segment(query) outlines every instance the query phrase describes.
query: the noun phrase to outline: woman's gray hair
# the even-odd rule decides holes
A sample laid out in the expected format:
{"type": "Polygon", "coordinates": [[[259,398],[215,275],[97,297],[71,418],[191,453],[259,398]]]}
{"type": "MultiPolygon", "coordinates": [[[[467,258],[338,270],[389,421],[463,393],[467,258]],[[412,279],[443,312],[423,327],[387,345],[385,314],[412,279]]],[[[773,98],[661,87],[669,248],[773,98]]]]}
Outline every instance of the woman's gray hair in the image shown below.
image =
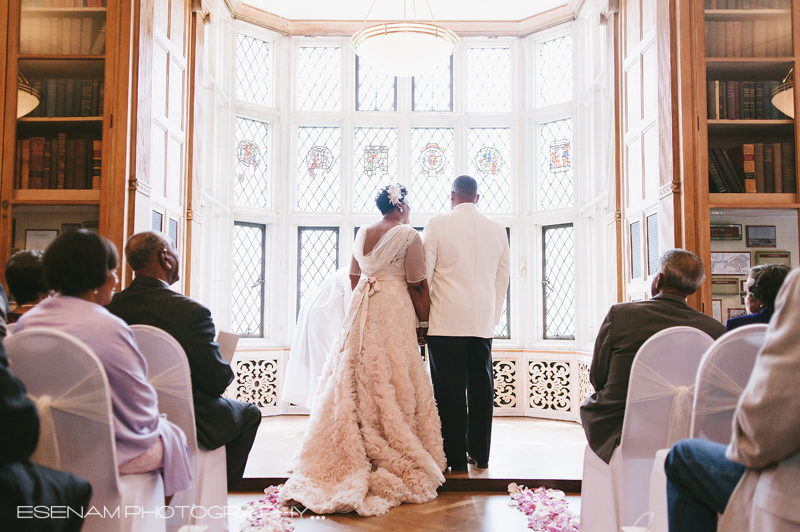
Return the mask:
{"type": "Polygon", "coordinates": [[[690,295],[697,291],[705,277],[705,269],[703,263],[695,253],[682,249],[673,249],[664,253],[661,258],[659,264],[659,272],[662,276],[662,286],[669,287],[678,291],[683,294],[690,295]]]}

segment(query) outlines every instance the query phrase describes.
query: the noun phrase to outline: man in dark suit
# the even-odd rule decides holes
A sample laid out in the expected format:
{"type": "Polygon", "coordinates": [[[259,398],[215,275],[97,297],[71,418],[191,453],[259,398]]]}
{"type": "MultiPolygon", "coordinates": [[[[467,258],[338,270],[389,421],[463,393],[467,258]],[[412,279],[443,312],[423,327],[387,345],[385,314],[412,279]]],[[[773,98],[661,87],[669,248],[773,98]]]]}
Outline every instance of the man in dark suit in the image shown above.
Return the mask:
{"type": "Polygon", "coordinates": [[[125,252],[128,264],[135,273],[135,278],[129,287],[114,296],[107,309],[130,325],[141,324],[157,327],[167,332],[178,341],[186,353],[190,366],[198,444],[204,449],[211,450],[226,445],[228,490],[234,490],[240,486],[249,453],[254,441],[261,418],[260,410],[253,404],[220,397],[234,378],[229,364],[221,357],[218,344],[214,341],[215,329],[209,309],[191,299],[168,288],[179,279],[179,257],[171,242],[161,234],[152,231],[134,234],[126,244],[125,252]]]}
{"type": "Polygon", "coordinates": [[[79,476],[34,464],[30,458],[38,443],[39,421],[37,410],[33,403],[26,395],[24,386],[9,370],[7,357],[0,343],[0,427],[4,427],[0,434],[0,524],[5,532],[49,531],[77,532],[82,528],[83,516],[89,509],[92,490],[90,484],[79,476]]]}
{"type": "Polygon", "coordinates": [[[580,409],[582,423],[590,448],[608,464],[615,448],[620,444],[631,366],[637,351],[651,336],[667,328],[678,326],[687,326],[701,330],[716,340],[727,331],[725,327],[714,319],[689,307],[685,299],[697,290],[705,277],[703,262],[693,253],[679,248],[665,252],[660,260],[659,271],[654,278],[651,286],[652,300],[619,304],[612,306],[600,328],[595,345],[589,378],[596,392],[585,400],[580,409]]]}

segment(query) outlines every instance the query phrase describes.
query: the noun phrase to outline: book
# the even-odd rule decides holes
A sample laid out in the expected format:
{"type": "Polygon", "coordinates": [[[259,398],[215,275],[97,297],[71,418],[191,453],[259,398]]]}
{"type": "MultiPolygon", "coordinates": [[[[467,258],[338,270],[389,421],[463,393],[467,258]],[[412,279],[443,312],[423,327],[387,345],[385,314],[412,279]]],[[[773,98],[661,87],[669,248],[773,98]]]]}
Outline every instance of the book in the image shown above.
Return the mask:
{"type": "Polygon", "coordinates": [[[785,193],[796,193],[796,182],[795,159],[795,148],[793,142],[785,142],[781,144],[782,150],[782,155],[781,159],[782,167],[782,188],[785,193]]]}
{"type": "Polygon", "coordinates": [[[767,25],[767,21],[758,19],[753,22],[753,57],[766,57],[767,25]]]}
{"type": "Polygon", "coordinates": [[[66,140],[65,163],[65,172],[64,189],[74,189],[74,181],[75,157],[75,140],[69,139],[66,140]]]}
{"type": "Polygon", "coordinates": [[[735,176],[731,176],[723,157],[724,151],[718,148],[713,148],[709,151],[712,157],[718,170],[719,176],[727,192],[734,193],[740,192],[737,185],[735,176]]]}
{"type": "Polygon", "coordinates": [[[719,119],[727,119],[727,83],[724,81],[719,81],[719,87],[718,98],[720,111],[719,112],[719,119]]]}
{"type": "Polygon", "coordinates": [[[726,176],[730,189],[736,193],[744,193],[745,189],[743,181],[738,175],[733,167],[732,163],[726,152],[719,147],[717,151],[719,159],[723,168],[724,176],[726,176]]]}
{"type": "Polygon", "coordinates": [[[733,57],[742,57],[742,22],[738,21],[733,21],[733,57]]]}
{"type": "Polygon", "coordinates": [[[25,189],[29,188],[30,155],[30,139],[22,139],[21,154],[21,171],[20,188],[25,189]]]}
{"type": "Polygon", "coordinates": [[[746,21],[741,23],[741,29],[742,33],[741,38],[741,57],[754,57],[754,21],[746,21]]]}
{"type": "Polygon", "coordinates": [[[17,189],[21,188],[21,161],[22,157],[21,154],[22,140],[18,139],[16,142],[15,170],[14,179],[14,188],[17,189]]]}
{"type": "Polygon", "coordinates": [[[744,183],[744,188],[746,193],[756,193],[757,187],[755,176],[754,144],[743,144],[730,149],[726,151],[733,168],[741,182],[744,183]]]}
{"type": "Polygon", "coordinates": [[[92,143],[93,154],[92,165],[92,189],[100,189],[101,182],[102,158],[102,140],[94,140],[92,143]]]}
{"type": "Polygon", "coordinates": [[[724,184],[720,176],[719,171],[713,157],[709,151],[709,186],[710,192],[717,193],[724,193],[728,191],[724,184]]]}
{"type": "Polygon", "coordinates": [[[50,174],[48,186],[49,189],[57,189],[58,159],[58,143],[55,139],[50,142],[50,174]]]}
{"type": "Polygon", "coordinates": [[[81,116],[81,104],[82,84],[82,80],[77,78],[72,80],[74,89],[73,90],[73,116],[81,116]]]}
{"type": "Polygon", "coordinates": [[[724,43],[725,49],[724,57],[734,57],[734,21],[725,21],[725,26],[724,43]]]}
{"type": "Polygon", "coordinates": [[[775,57],[778,55],[777,42],[777,33],[775,24],[768,26],[767,30],[766,41],[766,57],[775,57]]]}
{"type": "Polygon", "coordinates": [[[91,55],[100,55],[104,54],[105,48],[106,27],[106,23],[104,22],[95,39],[90,51],[91,55]]]}
{"type": "Polygon", "coordinates": [[[737,87],[735,81],[727,81],[726,84],[727,88],[727,92],[726,96],[727,100],[727,119],[732,120],[737,118],[737,113],[738,109],[737,102],[737,87]]]}
{"type": "Polygon", "coordinates": [[[44,159],[43,164],[44,164],[43,173],[42,188],[49,188],[50,183],[52,166],[51,167],[52,157],[52,149],[51,151],[52,143],[48,141],[44,143],[43,156],[44,159]]]}
{"type": "Polygon", "coordinates": [[[64,189],[65,177],[66,149],[66,133],[58,133],[57,154],[57,189],[64,189]]]}
{"type": "Polygon", "coordinates": [[[92,80],[91,105],[90,116],[98,116],[99,102],[99,80],[92,80]]]}
{"type": "Polygon", "coordinates": [[[756,183],[756,193],[765,193],[764,170],[764,145],[761,143],[754,143],[754,167],[756,183]]]}
{"type": "Polygon", "coordinates": [[[765,143],[763,145],[765,192],[768,193],[775,193],[774,180],[774,148],[773,144],[765,143]]]}
{"type": "Polygon", "coordinates": [[[715,81],[707,81],[707,119],[715,119],[718,111],[717,102],[717,95],[715,91],[715,81]]]}
{"type": "Polygon", "coordinates": [[[70,117],[75,116],[73,108],[74,102],[74,79],[66,79],[65,99],[64,110],[64,116],[70,117]]]}
{"type": "Polygon", "coordinates": [[[104,92],[104,82],[101,81],[99,84],[99,96],[98,111],[97,116],[102,116],[103,114],[104,92]]]}
{"type": "Polygon", "coordinates": [[[34,117],[38,117],[42,116],[41,111],[43,108],[42,102],[43,100],[42,88],[42,84],[40,79],[36,79],[32,81],[32,85],[33,89],[37,91],[40,95],[40,99],[39,103],[35,109],[28,115],[34,117]]]}
{"type": "Polygon", "coordinates": [[[91,115],[92,82],[92,80],[82,80],[81,85],[81,95],[80,116],[87,117],[91,115]]]}
{"type": "Polygon", "coordinates": [[[763,81],[755,82],[755,119],[764,119],[764,103],[763,99],[764,89],[764,85],[763,81]]]}
{"type": "Polygon", "coordinates": [[[74,170],[74,183],[73,188],[78,189],[86,189],[87,151],[87,139],[75,139],[74,170]]]}
{"type": "Polygon", "coordinates": [[[93,21],[91,17],[86,17],[81,20],[80,39],[80,49],[79,53],[82,55],[90,55],[92,44],[92,23],[93,21]]]}
{"type": "Polygon", "coordinates": [[[773,143],[773,155],[774,165],[773,169],[774,189],[775,193],[783,193],[782,180],[782,149],[780,143],[773,143]]]}
{"type": "Polygon", "coordinates": [[[29,139],[30,145],[29,178],[29,184],[28,188],[35,189],[39,189],[43,188],[44,154],[44,149],[45,137],[33,137],[29,139]]]}
{"type": "Polygon", "coordinates": [[[716,33],[716,57],[726,57],[726,35],[727,23],[723,21],[719,21],[715,23],[717,28],[716,33]]]}
{"type": "Polygon", "coordinates": [[[57,79],[48,79],[47,98],[47,117],[56,117],[56,105],[57,83],[57,79]]]}
{"type": "Polygon", "coordinates": [[[65,116],[64,111],[65,106],[66,86],[66,79],[61,78],[56,80],[57,84],[56,100],[56,104],[55,117],[61,117],[65,116]]]}

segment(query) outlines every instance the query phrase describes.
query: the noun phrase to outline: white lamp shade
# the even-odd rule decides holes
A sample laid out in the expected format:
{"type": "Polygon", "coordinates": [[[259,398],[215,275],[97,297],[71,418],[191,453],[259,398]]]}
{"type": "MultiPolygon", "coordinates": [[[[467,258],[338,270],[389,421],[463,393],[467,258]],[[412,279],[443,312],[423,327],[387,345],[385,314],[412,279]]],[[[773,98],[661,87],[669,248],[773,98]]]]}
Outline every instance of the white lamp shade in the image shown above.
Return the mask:
{"type": "Polygon", "coordinates": [[[393,23],[373,26],[356,33],[351,39],[351,44],[357,54],[361,58],[371,67],[383,73],[400,77],[405,76],[413,76],[429,73],[439,67],[448,67],[449,59],[458,44],[458,38],[452,31],[431,24],[411,23],[393,23]]]}
{"type": "Polygon", "coordinates": [[[38,92],[25,83],[20,82],[18,83],[17,106],[17,118],[24,116],[34,110],[40,104],[40,97],[38,92]]]}
{"type": "Polygon", "coordinates": [[[773,93],[772,104],[780,111],[793,119],[795,114],[794,109],[794,90],[792,85],[784,84],[773,93]]]}

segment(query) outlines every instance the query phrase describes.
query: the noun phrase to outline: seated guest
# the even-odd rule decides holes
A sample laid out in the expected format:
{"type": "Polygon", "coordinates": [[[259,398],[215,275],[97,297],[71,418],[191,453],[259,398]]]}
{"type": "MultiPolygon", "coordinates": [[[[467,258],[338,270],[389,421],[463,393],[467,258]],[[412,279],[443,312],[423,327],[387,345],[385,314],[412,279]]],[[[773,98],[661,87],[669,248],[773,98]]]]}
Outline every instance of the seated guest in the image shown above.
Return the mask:
{"type": "Polygon", "coordinates": [[[159,416],[156,390],[148,383],[147,364],[137,345],[133,333],[124,322],[107,311],[103,306],[109,302],[117,284],[118,255],[115,247],[108,239],[86,230],[65,232],[57,237],[44,253],[43,262],[47,285],[58,292],[57,296],[45,300],[23,315],[16,324],[18,333],[34,326],[65,332],[84,342],[101,361],[109,382],[112,405],[117,456],[120,474],[134,474],[157,470],[162,471],[166,496],[189,488],[192,476],[184,434],[181,429],[159,416]]]}
{"type": "Polygon", "coordinates": [[[674,446],[665,463],[668,485],[669,529],[675,531],[720,531],[800,531],[800,507],[797,500],[797,488],[800,484],[800,395],[795,391],[800,374],[800,278],[800,273],[796,270],[788,276],[775,302],[775,313],[769,324],[765,341],[735,412],[731,442],[727,445],[695,439],[682,440],[674,446]]]}
{"type": "Polygon", "coordinates": [[[739,294],[745,298],[745,304],[748,315],[728,319],[725,326],[728,331],[746,325],[761,323],[768,324],[774,312],[774,301],[786,277],[790,271],[790,267],[783,265],[761,265],[753,268],[749,271],[745,291],[739,294]]]}
{"type": "Polygon", "coordinates": [[[215,328],[209,309],[191,299],[173,291],[168,287],[179,280],[180,259],[173,245],[164,235],[153,232],[144,232],[133,235],[126,244],[125,252],[128,263],[136,275],[130,286],[116,295],[108,306],[108,310],[131,325],[144,324],[162,329],[175,338],[184,349],[190,366],[198,443],[203,449],[210,450],[226,445],[228,490],[235,490],[240,486],[249,454],[261,419],[260,409],[252,404],[220,397],[234,378],[229,364],[222,358],[215,340],[215,328]]]}
{"type": "Polygon", "coordinates": [[[0,424],[3,428],[0,434],[0,522],[5,532],[40,531],[53,531],[76,532],[82,528],[83,516],[88,509],[92,492],[90,484],[79,476],[34,464],[30,458],[37,445],[39,430],[39,421],[36,407],[26,395],[24,386],[9,370],[7,357],[0,343],[0,424]],[[34,506],[50,508],[54,507],[69,508],[71,512],[64,512],[64,518],[35,518],[33,512],[34,506]]]}
{"type": "Polygon", "coordinates": [[[623,303],[612,306],[600,328],[596,340],[590,372],[590,380],[596,391],[581,404],[580,413],[583,427],[590,447],[607,464],[620,442],[631,367],[637,351],[651,336],[669,327],[684,326],[696,328],[716,339],[726,332],[724,326],[714,319],[689,307],[685,299],[698,289],[705,276],[703,262],[693,253],[680,249],[673,249],[665,253],[660,259],[658,272],[654,277],[651,288],[652,298],[645,301],[623,303]]]}
{"type": "Polygon", "coordinates": [[[49,296],[49,291],[45,283],[42,259],[44,252],[37,250],[22,250],[11,256],[6,265],[5,275],[11,295],[16,299],[16,308],[8,314],[8,323],[15,323],[25,313],[49,296]]]}

